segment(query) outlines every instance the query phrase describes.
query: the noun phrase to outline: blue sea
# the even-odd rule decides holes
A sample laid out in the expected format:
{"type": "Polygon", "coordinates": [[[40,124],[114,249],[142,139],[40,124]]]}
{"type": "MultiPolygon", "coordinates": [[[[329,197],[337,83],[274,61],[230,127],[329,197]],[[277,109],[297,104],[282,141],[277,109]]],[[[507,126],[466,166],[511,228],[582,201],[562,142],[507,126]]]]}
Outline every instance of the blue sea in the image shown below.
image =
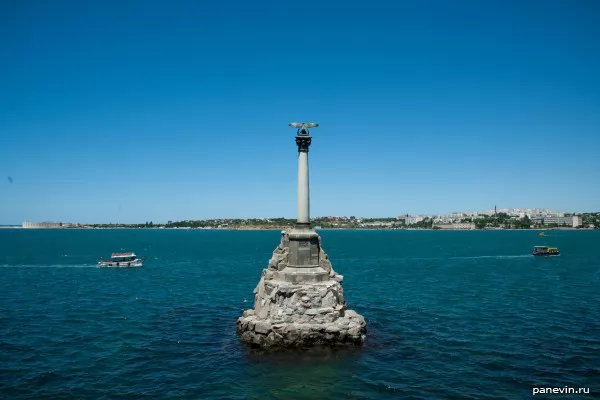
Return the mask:
{"type": "Polygon", "coordinates": [[[279,231],[136,230],[42,230],[0,229],[0,399],[458,399],[597,398],[600,394],[600,261],[596,251],[600,242],[600,231],[547,231],[544,238],[534,231],[319,231],[335,270],[346,277],[343,284],[348,305],[367,319],[367,340],[363,348],[262,354],[241,346],[235,333],[235,319],[253,305],[253,291],[280,237],[279,231]],[[147,259],[143,268],[121,269],[97,268],[95,263],[113,251],[132,250],[147,259]],[[534,245],[558,246],[562,253],[559,257],[541,258],[529,256],[534,245]],[[588,388],[589,394],[533,394],[534,388],[566,388],[588,388]]]}

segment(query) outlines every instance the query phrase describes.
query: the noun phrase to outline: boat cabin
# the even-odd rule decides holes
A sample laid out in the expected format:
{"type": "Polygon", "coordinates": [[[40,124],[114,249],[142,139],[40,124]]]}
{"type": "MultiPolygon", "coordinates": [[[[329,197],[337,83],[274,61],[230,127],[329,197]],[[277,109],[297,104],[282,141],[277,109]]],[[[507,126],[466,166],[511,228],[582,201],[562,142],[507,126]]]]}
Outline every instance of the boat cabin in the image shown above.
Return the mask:
{"type": "Polygon", "coordinates": [[[127,252],[123,253],[112,253],[110,260],[102,260],[98,262],[98,267],[141,267],[143,264],[143,258],[138,258],[136,254],[132,252],[127,252]]]}
{"type": "Polygon", "coordinates": [[[546,246],[534,246],[533,255],[556,255],[560,254],[558,248],[554,248],[546,246]]]}
{"type": "Polygon", "coordinates": [[[111,257],[111,261],[116,262],[128,262],[133,261],[137,258],[136,257],[135,253],[112,253],[111,257]]]}

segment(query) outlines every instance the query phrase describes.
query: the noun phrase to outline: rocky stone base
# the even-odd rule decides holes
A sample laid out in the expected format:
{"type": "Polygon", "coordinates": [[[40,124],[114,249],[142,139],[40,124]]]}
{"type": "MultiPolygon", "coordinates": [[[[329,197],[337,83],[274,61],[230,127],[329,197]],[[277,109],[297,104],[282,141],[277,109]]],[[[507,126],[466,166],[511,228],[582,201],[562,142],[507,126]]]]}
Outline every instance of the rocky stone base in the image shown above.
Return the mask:
{"type": "Polygon", "coordinates": [[[315,262],[307,267],[299,267],[289,261],[299,259],[295,245],[290,245],[290,232],[283,232],[281,243],[275,250],[267,268],[263,270],[261,278],[254,291],[254,309],[244,311],[243,316],[239,317],[236,324],[236,330],[242,341],[248,344],[264,348],[291,347],[305,347],[319,345],[361,345],[366,338],[366,322],[362,316],[351,310],[347,310],[342,283],[344,277],[335,272],[327,255],[322,249],[320,237],[314,231],[307,234],[291,232],[293,241],[304,235],[312,241],[311,260],[315,262]],[[316,276],[320,279],[309,279],[316,276]]]}
{"type": "Polygon", "coordinates": [[[339,346],[348,345],[361,345],[365,339],[366,325],[364,318],[352,310],[347,310],[338,318],[334,322],[312,323],[281,322],[277,323],[260,319],[250,310],[245,312],[243,316],[238,319],[236,330],[242,341],[250,345],[265,348],[311,347],[317,345],[339,346]]]}

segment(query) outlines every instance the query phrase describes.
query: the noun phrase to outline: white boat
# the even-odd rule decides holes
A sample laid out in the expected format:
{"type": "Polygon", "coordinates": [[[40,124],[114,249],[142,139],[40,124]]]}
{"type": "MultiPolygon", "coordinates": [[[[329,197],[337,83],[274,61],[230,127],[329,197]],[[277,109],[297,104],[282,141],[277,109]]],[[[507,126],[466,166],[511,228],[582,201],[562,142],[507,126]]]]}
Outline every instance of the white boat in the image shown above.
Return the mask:
{"type": "Polygon", "coordinates": [[[103,260],[97,263],[99,267],[141,267],[143,264],[143,258],[138,258],[135,253],[131,252],[124,253],[112,253],[110,260],[103,260]]]}

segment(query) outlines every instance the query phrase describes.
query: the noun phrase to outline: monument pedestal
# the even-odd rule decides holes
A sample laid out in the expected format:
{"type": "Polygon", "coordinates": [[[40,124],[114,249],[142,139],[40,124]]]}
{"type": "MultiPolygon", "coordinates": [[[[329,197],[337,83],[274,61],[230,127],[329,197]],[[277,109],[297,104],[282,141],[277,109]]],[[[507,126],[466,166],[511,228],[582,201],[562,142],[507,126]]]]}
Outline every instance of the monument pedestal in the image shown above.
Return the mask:
{"type": "Polygon", "coordinates": [[[267,268],[263,270],[261,279],[254,291],[255,296],[254,309],[246,310],[237,321],[236,329],[243,342],[262,347],[300,347],[312,345],[329,345],[362,344],[365,338],[366,326],[364,318],[355,312],[347,309],[342,286],[343,277],[334,271],[326,253],[322,249],[320,236],[311,229],[294,229],[282,232],[281,243],[275,250],[267,268]]]}
{"type": "Polygon", "coordinates": [[[310,229],[297,228],[284,233],[282,238],[283,248],[288,248],[288,256],[284,268],[276,274],[280,280],[292,283],[302,283],[323,282],[330,279],[330,266],[325,263],[321,264],[319,259],[326,257],[325,253],[321,254],[320,237],[314,230],[310,229]]]}
{"type": "Polygon", "coordinates": [[[282,232],[281,243],[275,250],[267,268],[263,270],[261,279],[254,291],[255,296],[254,309],[244,311],[243,316],[237,319],[236,329],[243,342],[265,348],[282,347],[300,347],[312,345],[329,345],[362,344],[366,334],[366,324],[364,318],[355,312],[347,309],[342,286],[343,276],[335,274],[327,255],[322,249],[320,237],[310,226],[308,151],[312,140],[307,129],[319,126],[315,123],[290,123],[289,125],[298,129],[296,140],[298,148],[298,215],[296,228],[282,232]]]}

